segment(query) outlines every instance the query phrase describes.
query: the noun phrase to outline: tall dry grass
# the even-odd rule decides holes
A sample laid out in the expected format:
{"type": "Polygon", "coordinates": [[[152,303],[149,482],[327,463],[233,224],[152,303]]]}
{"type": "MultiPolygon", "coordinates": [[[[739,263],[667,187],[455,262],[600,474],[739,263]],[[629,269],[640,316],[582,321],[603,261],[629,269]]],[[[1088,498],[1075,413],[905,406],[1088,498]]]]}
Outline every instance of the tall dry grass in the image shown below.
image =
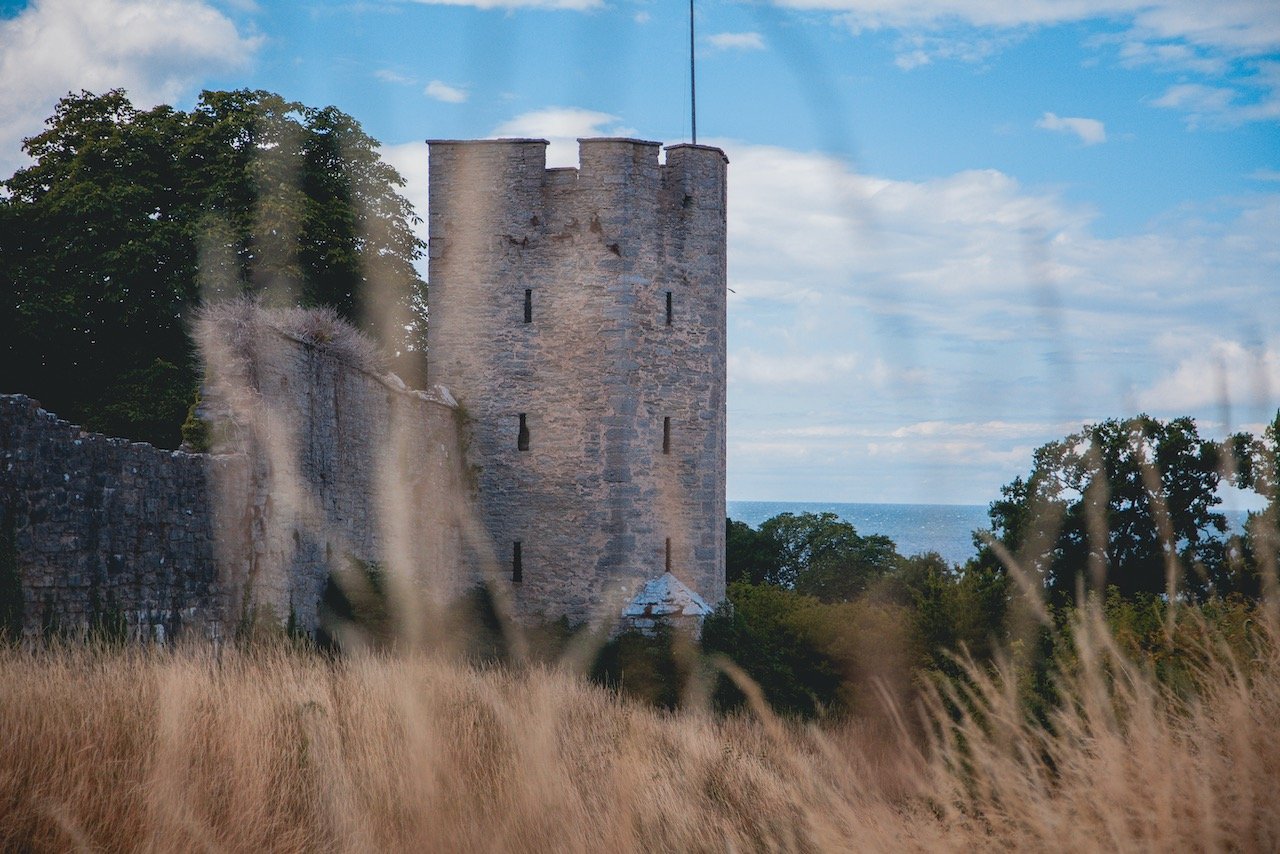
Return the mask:
{"type": "Polygon", "coordinates": [[[1085,611],[1075,632],[1076,664],[1058,685],[1063,702],[1045,726],[1026,714],[1017,665],[971,672],[967,688],[936,691],[920,710],[898,709],[903,725],[803,725],[777,719],[758,706],[750,715],[719,718],[708,712],[663,713],[626,701],[559,669],[481,670],[424,656],[359,656],[337,661],[286,650],[9,651],[0,656],[0,848],[7,850],[213,851],[396,850],[506,851],[991,850],[1278,850],[1280,814],[1274,799],[1280,775],[1280,647],[1275,627],[1260,620],[1247,654],[1235,654],[1206,630],[1192,690],[1167,691],[1141,665],[1123,658],[1098,614],[1085,611]],[[906,720],[919,712],[927,727],[906,720]]]}

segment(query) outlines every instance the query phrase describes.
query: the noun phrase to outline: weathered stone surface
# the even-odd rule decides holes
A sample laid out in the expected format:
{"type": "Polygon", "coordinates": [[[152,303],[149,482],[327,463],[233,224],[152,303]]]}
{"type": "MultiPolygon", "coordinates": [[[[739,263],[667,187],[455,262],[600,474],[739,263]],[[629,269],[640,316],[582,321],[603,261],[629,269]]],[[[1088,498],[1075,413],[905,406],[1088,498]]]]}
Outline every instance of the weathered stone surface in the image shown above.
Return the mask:
{"type": "Polygon", "coordinates": [[[482,520],[491,545],[487,559],[494,572],[512,573],[515,542],[520,543],[522,581],[512,587],[522,613],[614,619],[642,582],[670,569],[711,603],[724,597],[726,244],[725,195],[726,159],[719,149],[685,145],[668,147],[666,165],[659,164],[659,144],[634,140],[580,140],[580,169],[545,169],[545,140],[430,141],[430,377],[450,388],[468,414],[471,437],[469,460],[477,468],[482,520]],[[520,415],[528,430],[528,451],[518,450],[520,415]]]}
{"type": "Polygon", "coordinates": [[[213,476],[233,483],[245,475],[244,459],[200,457],[88,433],[44,410],[29,397],[0,395],[0,516],[12,519],[24,599],[24,621],[27,632],[83,630],[91,621],[123,616],[139,637],[153,637],[158,630],[170,637],[181,628],[198,630],[216,638],[225,631],[226,593],[216,556],[220,515],[207,499],[213,476]]]}
{"type": "Polygon", "coordinates": [[[255,605],[267,606],[280,622],[291,613],[301,628],[315,630],[319,598],[331,568],[352,556],[411,576],[427,596],[452,597],[467,580],[458,575],[459,530],[470,513],[455,412],[444,389],[431,394],[404,390],[323,350],[269,330],[255,338],[245,358],[253,383],[242,397],[252,403],[236,412],[238,445],[228,455],[188,454],[88,433],[39,408],[39,403],[21,395],[0,395],[0,517],[13,520],[27,631],[83,632],[95,618],[121,614],[137,638],[165,639],[190,630],[217,640],[235,629],[255,605]]]}
{"type": "Polygon", "coordinates": [[[215,482],[224,505],[244,506],[243,585],[256,603],[269,605],[277,615],[292,613],[300,626],[314,628],[318,621],[317,606],[328,576],[350,557],[378,564],[435,600],[453,597],[468,579],[459,574],[460,531],[469,524],[471,495],[463,467],[458,414],[447,389],[418,392],[340,358],[316,345],[295,339],[262,322],[244,339],[238,370],[215,370],[204,392],[212,408],[233,422],[232,429],[220,431],[236,437],[237,450],[248,458],[248,493],[241,494],[241,484],[215,482]]]}

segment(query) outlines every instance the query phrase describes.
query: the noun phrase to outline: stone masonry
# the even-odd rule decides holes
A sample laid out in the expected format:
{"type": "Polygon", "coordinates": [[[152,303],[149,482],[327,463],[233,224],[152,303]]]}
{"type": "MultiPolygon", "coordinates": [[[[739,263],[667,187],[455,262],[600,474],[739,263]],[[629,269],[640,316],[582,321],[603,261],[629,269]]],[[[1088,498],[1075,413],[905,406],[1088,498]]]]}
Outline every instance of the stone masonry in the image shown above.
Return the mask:
{"type": "Polygon", "coordinates": [[[19,395],[0,396],[0,556],[20,581],[25,632],[81,633],[103,618],[122,619],[136,638],[165,639],[184,632],[217,639],[260,617],[315,631],[326,581],[354,560],[387,569],[398,602],[445,603],[482,578],[499,584],[521,617],[645,626],[673,614],[696,624],[725,594],[726,158],[720,149],[691,145],[668,146],[632,139],[581,139],[579,169],[546,169],[546,140],[430,141],[429,392],[414,391],[323,331],[308,338],[269,311],[232,306],[201,334],[207,378],[201,412],[219,439],[213,455],[173,452],[84,432],[19,395]]]}
{"type": "Polygon", "coordinates": [[[456,410],[446,394],[408,391],[392,377],[365,370],[318,345],[298,340],[259,322],[243,353],[244,398],[252,403],[230,414],[237,438],[226,454],[188,454],[88,433],[40,409],[37,402],[22,396],[0,396],[0,521],[13,531],[28,636],[52,628],[75,635],[106,614],[122,614],[134,636],[164,639],[183,629],[214,639],[228,636],[254,614],[283,623],[291,615],[301,630],[314,631],[319,622],[318,603],[330,574],[354,559],[404,571],[425,594],[438,601],[457,595],[470,580],[457,576],[462,531],[467,524],[467,492],[456,410]]]}
{"type": "Polygon", "coordinates": [[[223,634],[233,586],[223,583],[217,557],[219,532],[228,521],[208,499],[213,479],[244,483],[244,459],[203,457],[85,432],[39,408],[38,402],[19,395],[0,396],[0,522],[6,529],[0,536],[13,536],[23,596],[23,613],[26,633],[77,631],[122,615],[135,636],[162,640],[182,629],[193,629],[216,639],[223,634]]]}
{"type": "Polygon", "coordinates": [[[490,141],[430,141],[430,279],[429,376],[452,390],[467,414],[471,439],[469,460],[477,470],[480,513],[492,545],[483,562],[513,580],[514,601],[523,615],[614,618],[644,583],[669,572],[710,603],[724,597],[726,325],[726,158],[720,149],[689,145],[669,146],[660,165],[658,143],[629,139],[582,139],[578,169],[546,169],[546,140],[513,139],[490,141]]]}

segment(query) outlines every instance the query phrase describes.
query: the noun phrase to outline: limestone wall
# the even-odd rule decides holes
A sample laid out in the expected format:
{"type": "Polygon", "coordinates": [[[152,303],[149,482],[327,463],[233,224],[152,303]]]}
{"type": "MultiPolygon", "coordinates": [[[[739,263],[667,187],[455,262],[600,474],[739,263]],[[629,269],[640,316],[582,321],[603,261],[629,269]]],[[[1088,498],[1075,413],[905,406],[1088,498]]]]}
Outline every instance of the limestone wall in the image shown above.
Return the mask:
{"type": "Polygon", "coordinates": [[[123,615],[136,635],[164,638],[188,629],[216,639],[234,631],[257,605],[259,616],[284,621],[291,612],[302,629],[316,628],[320,595],[330,572],[352,557],[396,571],[429,598],[455,596],[470,577],[459,574],[459,551],[469,520],[469,486],[462,463],[457,414],[444,392],[432,395],[405,389],[395,380],[355,366],[321,345],[292,338],[260,323],[251,335],[237,338],[238,371],[221,370],[224,397],[211,387],[207,409],[219,412],[234,454],[186,454],[88,433],[44,411],[26,396],[0,396],[0,520],[12,532],[23,591],[25,628],[32,635],[49,626],[76,633],[107,613],[123,615]]]}
{"type": "Polygon", "coordinates": [[[450,387],[468,413],[483,518],[494,568],[513,579],[512,591],[523,614],[615,617],[643,582],[668,570],[714,604],[724,596],[725,368],[725,157],[717,148],[673,145],[660,165],[658,144],[630,139],[581,140],[579,169],[545,169],[545,140],[433,141],[430,145],[430,378],[450,387]],[[527,426],[528,450],[520,450],[520,415],[527,426]],[[513,581],[516,542],[520,543],[520,579],[513,581]]]}
{"type": "Polygon", "coordinates": [[[160,450],[148,445],[86,432],[39,408],[38,402],[24,396],[0,395],[0,522],[6,529],[0,536],[13,536],[22,589],[24,622],[27,633],[83,631],[92,622],[103,624],[123,616],[136,635],[162,639],[186,628],[216,638],[224,635],[232,602],[218,566],[219,531],[224,521],[208,498],[213,477],[244,487],[246,470],[244,458],[214,458],[160,450]]]}
{"type": "MultiPolygon", "coordinates": [[[[294,338],[265,323],[258,323],[237,342],[248,358],[236,372],[213,371],[219,381],[206,386],[212,416],[231,420],[231,442],[248,457],[250,491],[245,522],[238,527],[250,534],[235,574],[245,579],[255,602],[269,605],[276,614],[292,613],[302,626],[315,627],[319,598],[330,573],[345,566],[349,557],[376,564],[399,579],[413,579],[415,593],[439,602],[455,596],[474,577],[459,573],[459,553],[469,521],[471,487],[464,470],[457,411],[446,391],[430,393],[406,389],[397,379],[349,363],[321,345],[294,338]]],[[[226,488],[215,482],[225,505],[245,504],[234,479],[226,488]]]]}

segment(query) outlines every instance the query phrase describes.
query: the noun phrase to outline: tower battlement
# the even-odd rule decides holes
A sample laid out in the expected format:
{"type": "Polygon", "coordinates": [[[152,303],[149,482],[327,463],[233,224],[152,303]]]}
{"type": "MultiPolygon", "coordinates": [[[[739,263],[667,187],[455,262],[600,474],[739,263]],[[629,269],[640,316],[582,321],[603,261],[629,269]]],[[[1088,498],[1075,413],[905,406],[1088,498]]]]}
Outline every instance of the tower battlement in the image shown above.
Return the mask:
{"type": "Polygon", "coordinates": [[[430,141],[429,276],[431,311],[428,339],[431,380],[449,386],[470,415],[479,511],[498,563],[511,577],[519,610],[529,615],[615,613],[620,600],[668,570],[710,603],[724,595],[726,158],[719,148],[671,145],[660,164],[660,143],[626,138],[580,139],[577,169],[546,168],[546,140],[430,141]]]}
{"type": "Polygon", "coordinates": [[[460,229],[501,234],[521,240],[557,234],[555,226],[570,225],[578,214],[588,211],[603,225],[644,214],[689,216],[691,205],[723,212],[726,158],[719,148],[685,144],[667,146],[667,163],[659,164],[660,143],[630,138],[590,138],[579,140],[579,167],[546,168],[546,139],[430,140],[429,172],[431,184],[429,220],[432,245],[441,246],[445,235],[456,242],[460,229]]]}

